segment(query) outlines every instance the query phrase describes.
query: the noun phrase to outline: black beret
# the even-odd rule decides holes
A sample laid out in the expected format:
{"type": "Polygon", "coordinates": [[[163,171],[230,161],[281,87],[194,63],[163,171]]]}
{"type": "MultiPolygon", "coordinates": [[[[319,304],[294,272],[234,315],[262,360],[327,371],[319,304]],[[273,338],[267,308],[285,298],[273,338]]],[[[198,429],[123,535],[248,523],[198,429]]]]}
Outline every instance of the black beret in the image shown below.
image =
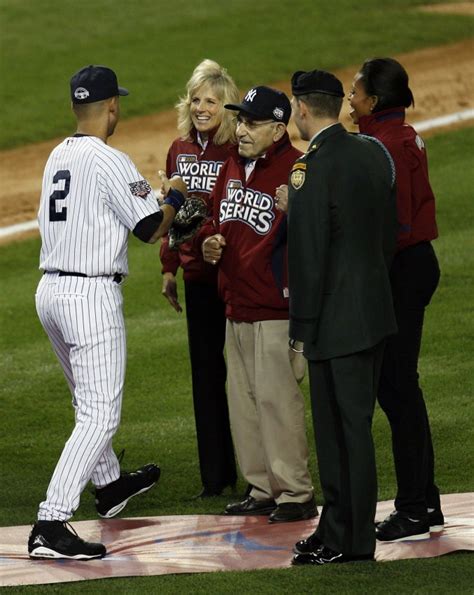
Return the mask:
{"type": "Polygon", "coordinates": [[[340,97],[344,97],[343,87],[341,81],[331,73],[321,70],[314,70],[308,72],[302,71],[298,71],[294,73],[291,80],[292,92],[294,96],[315,93],[327,94],[340,97]]]}

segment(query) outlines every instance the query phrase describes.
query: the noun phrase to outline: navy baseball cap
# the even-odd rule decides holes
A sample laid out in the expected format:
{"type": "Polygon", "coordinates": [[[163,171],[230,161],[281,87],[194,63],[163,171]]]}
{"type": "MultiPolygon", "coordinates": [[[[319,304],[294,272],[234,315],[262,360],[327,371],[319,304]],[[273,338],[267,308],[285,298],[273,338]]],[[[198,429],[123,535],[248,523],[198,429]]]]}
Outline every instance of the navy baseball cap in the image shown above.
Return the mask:
{"type": "Polygon", "coordinates": [[[87,104],[107,99],[118,95],[125,96],[129,94],[128,90],[118,86],[117,76],[113,70],[104,66],[90,65],[83,68],[73,75],[70,82],[71,92],[71,99],[74,104],[87,104]]]}
{"type": "Polygon", "coordinates": [[[334,75],[328,72],[321,70],[315,70],[307,72],[303,71],[298,71],[293,74],[291,81],[292,92],[294,96],[316,93],[331,95],[340,97],[344,97],[343,87],[341,81],[334,75]]]}
{"type": "Polygon", "coordinates": [[[270,119],[287,124],[290,118],[291,112],[291,105],[287,96],[281,91],[265,86],[256,86],[249,90],[240,104],[227,104],[223,106],[227,109],[238,111],[248,115],[253,119],[258,120],[263,120],[270,119]]]}

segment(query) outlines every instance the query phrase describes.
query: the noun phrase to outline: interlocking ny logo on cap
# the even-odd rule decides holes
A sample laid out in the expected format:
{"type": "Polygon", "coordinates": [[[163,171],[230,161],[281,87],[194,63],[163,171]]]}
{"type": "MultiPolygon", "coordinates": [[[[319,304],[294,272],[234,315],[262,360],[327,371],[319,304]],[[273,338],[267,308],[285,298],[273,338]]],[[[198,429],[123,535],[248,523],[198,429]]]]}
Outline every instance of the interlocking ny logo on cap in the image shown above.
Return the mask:
{"type": "Polygon", "coordinates": [[[251,102],[253,101],[257,93],[257,90],[255,89],[251,89],[246,95],[244,99],[244,101],[251,102]]]}
{"type": "Polygon", "coordinates": [[[86,99],[90,94],[88,90],[83,87],[79,87],[75,90],[74,95],[74,97],[77,99],[82,100],[86,99]]]}

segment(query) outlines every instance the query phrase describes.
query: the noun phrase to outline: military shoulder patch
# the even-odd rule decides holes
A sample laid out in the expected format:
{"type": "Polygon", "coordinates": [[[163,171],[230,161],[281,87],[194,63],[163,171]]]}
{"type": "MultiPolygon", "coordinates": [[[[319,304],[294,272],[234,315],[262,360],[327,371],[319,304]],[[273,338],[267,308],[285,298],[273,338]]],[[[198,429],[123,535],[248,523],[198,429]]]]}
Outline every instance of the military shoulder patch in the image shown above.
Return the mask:
{"type": "Polygon", "coordinates": [[[133,195],[140,198],[145,199],[150,192],[153,190],[147,181],[143,179],[133,183],[129,183],[130,190],[133,195]]]}
{"type": "Polygon", "coordinates": [[[296,190],[300,189],[303,185],[305,181],[305,175],[307,166],[306,163],[298,162],[293,165],[290,177],[290,182],[292,187],[296,190]]]}
{"type": "Polygon", "coordinates": [[[296,162],[292,167],[292,171],[300,169],[302,170],[306,170],[307,166],[308,165],[304,162],[296,162]]]}

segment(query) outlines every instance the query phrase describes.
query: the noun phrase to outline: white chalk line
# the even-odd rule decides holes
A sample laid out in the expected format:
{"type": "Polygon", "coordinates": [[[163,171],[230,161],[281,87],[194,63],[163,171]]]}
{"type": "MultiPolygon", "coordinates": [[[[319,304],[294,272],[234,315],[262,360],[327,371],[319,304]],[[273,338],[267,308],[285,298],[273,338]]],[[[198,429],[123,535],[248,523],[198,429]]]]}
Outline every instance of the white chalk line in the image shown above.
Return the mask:
{"type": "Polygon", "coordinates": [[[418,133],[435,128],[449,125],[468,120],[474,118],[474,109],[469,109],[458,112],[444,116],[439,117],[413,124],[416,129],[418,133]]]}
{"type": "MultiPolygon", "coordinates": [[[[468,109],[451,114],[415,123],[416,131],[421,132],[435,128],[451,125],[460,122],[474,119],[474,109],[468,109]]],[[[34,220],[28,221],[4,227],[0,227],[0,238],[3,238],[12,235],[38,229],[38,223],[36,219],[34,220]]]]}

